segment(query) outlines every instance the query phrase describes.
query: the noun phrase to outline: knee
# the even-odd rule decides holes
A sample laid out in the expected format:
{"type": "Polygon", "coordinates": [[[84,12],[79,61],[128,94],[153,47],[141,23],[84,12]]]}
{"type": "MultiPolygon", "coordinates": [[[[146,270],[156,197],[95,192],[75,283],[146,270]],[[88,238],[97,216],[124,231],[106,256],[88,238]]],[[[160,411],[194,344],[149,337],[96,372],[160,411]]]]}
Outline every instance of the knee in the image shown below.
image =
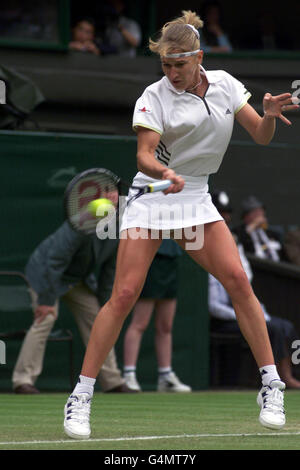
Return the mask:
{"type": "Polygon", "coordinates": [[[127,287],[122,287],[119,292],[114,295],[111,300],[113,307],[113,311],[117,315],[126,316],[131,310],[136,302],[138,295],[138,294],[135,288],[127,287]]]}
{"type": "Polygon", "coordinates": [[[130,325],[128,329],[129,330],[136,332],[138,334],[143,334],[147,328],[148,324],[149,323],[144,323],[138,322],[140,323],[135,323],[130,325]]]}
{"type": "Polygon", "coordinates": [[[169,321],[159,320],[160,321],[156,321],[155,326],[156,333],[159,335],[164,335],[171,334],[172,332],[172,328],[173,322],[169,321]]]}
{"type": "Polygon", "coordinates": [[[241,267],[234,267],[230,272],[227,278],[226,283],[226,288],[228,292],[231,297],[238,297],[242,296],[244,298],[250,296],[252,292],[251,286],[247,276],[243,268],[241,267]]]}
{"type": "Polygon", "coordinates": [[[137,333],[139,334],[143,334],[147,328],[149,324],[149,320],[142,317],[138,315],[133,316],[131,323],[130,323],[127,331],[130,332],[134,333],[133,334],[137,333]]]}

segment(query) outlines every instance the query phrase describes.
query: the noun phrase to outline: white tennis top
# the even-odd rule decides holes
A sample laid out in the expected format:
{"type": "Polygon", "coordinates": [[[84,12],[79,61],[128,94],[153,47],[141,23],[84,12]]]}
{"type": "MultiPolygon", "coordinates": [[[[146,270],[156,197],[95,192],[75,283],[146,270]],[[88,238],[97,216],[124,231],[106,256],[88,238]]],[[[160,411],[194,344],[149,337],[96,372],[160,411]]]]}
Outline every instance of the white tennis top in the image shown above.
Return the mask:
{"type": "Polygon", "coordinates": [[[174,170],[177,174],[195,177],[207,175],[218,171],[232,134],[235,114],[245,105],[251,95],[242,83],[223,70],[206,71],[201,67],[207,77],[209,85],[204,97],[200,97],[185,91],[177,91],[170,82],[166,76],[147,87],[141,97],[137,100],[133,116],[133,128],[140,126],[148,128],[158,132],[161,136],[160,142],[156,150],[156,158],[164,165],[174,170]]]}

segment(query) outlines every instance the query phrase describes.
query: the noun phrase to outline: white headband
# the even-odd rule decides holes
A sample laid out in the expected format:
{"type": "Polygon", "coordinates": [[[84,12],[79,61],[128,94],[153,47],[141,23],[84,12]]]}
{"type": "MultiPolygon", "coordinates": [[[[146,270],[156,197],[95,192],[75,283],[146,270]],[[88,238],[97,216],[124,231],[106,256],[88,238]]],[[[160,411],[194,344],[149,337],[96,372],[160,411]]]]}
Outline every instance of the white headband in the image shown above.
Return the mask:
{"type": "MultiPolygon", "coordinates": [[[[197,50],[181,53],[167,54],[164,56],[167,58],[176,58],[192,56],[197,54],[200,50],[201,49],[197,49],[197,50]]],[[[194,26],[190,24],[186,24],[189,28],[193,30],[196,35],[198,39],[200,39],[200,35],[198,31],[194,26]]]]}
{"type": "Polygon", "coordinates": [[[181,53],[165,54],[164,58],[165,57],[168,58],[176,58],[192,56],[197,54],[200,50],[201,49],[197,49],[197,50],[186,52],[181,53]]]}

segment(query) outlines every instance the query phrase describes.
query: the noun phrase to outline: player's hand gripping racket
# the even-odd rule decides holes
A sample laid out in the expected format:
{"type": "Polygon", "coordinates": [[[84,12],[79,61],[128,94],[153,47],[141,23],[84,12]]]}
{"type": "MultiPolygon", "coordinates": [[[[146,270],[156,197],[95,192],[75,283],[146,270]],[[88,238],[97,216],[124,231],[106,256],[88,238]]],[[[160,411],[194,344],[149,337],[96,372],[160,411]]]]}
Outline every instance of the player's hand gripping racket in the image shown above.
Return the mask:
{"type": "Polygon", "coordinates": [[[64,206],[66,218],[73,229],[85,234],[91,234],[96,233],[96,228],[100,219],[103,225],[108,222],[118,214],[119,206],[119,196],[124,194],[124,190],[129,188],[134,190],[134,194],[127,200],[127,205],[142,195],[147,193],[166,190],[172,183],[170,180],[163,180],[140,187],[130,185],[110,171],[102,168],[94,168],[82,172],[74,177],[67,186],[64,196],[64,206]],[[110,209],[101,214],[101,206],[95,215],[90,209],[90,203],[99,199],[110,200],[110,209]]]}

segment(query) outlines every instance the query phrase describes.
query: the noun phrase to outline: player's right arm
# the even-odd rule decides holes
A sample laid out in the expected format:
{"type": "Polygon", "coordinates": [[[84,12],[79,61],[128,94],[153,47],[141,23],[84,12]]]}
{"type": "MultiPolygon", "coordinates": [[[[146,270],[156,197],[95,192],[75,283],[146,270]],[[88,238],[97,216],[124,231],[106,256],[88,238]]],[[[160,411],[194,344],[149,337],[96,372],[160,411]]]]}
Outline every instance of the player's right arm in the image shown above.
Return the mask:
{"type": "Polygon", "coordinates": [[[136,130],[137,132],[137,164],[138,170],[155,179],[170,179],[174,183],[168,189],[164,191],[165,194],[178,192],[182,190],[184,186],[184,181],[182,177],[176,174],[173,170],[162,165],[155,157],[155,152],[160,140],[160,134],[146,127],[138,126],[136,130]]]}

